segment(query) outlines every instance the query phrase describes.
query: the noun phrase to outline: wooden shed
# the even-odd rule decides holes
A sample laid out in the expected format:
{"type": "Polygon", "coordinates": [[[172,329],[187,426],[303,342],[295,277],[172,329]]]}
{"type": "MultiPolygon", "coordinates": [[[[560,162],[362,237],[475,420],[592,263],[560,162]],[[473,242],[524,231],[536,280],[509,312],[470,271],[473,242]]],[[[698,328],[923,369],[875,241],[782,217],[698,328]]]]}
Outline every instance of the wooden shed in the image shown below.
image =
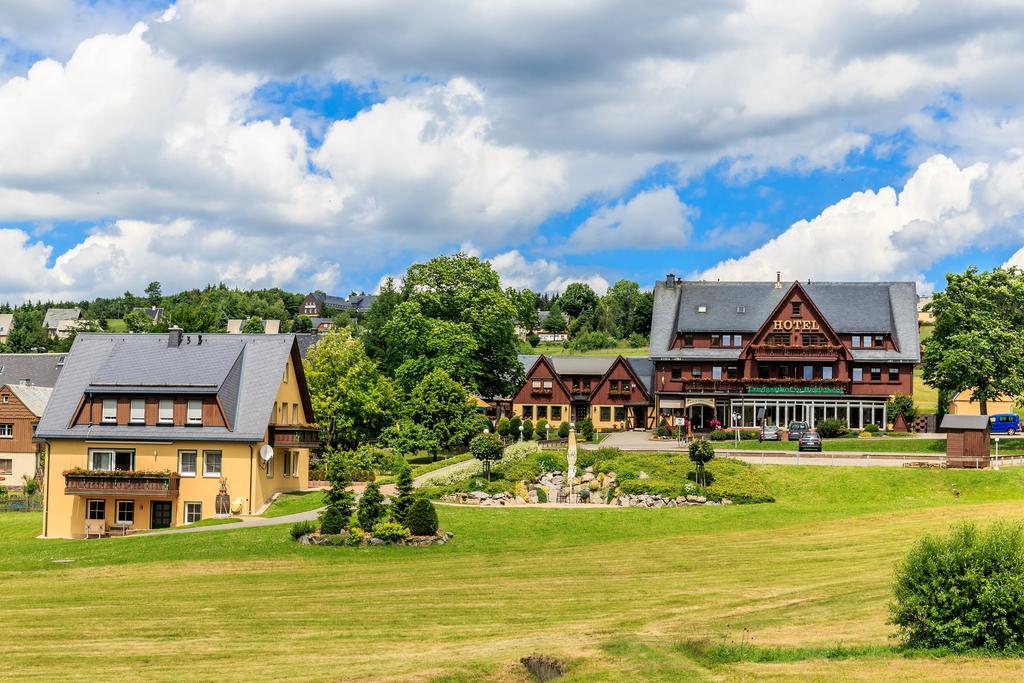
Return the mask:
{"type": "Polygon", "coordinates": [[[943,417],[940,427],[941,431],[947,433],[946,466],[950,468],[987,468],[990,462],[989,417],[982,415],[954,415],[948,414],[943,417]]]}

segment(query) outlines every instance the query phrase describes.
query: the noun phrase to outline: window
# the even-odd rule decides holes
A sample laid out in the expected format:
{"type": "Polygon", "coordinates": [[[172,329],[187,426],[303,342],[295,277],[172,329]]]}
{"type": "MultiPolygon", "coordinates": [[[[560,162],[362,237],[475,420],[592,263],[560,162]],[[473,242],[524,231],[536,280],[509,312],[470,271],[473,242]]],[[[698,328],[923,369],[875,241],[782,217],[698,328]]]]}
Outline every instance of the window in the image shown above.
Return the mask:
{"type": "Polygon", "coordinates": [[[631,382],[628,380],[620,380],[620,392],[627,394],[631,392],[631,382]]]}
{"type": "Polygon", "coordinates": [[[187,424],[192,425],[202,425],[202,401],[198,400],[189,400],[187,404],[187,424]]]}
{"type": "Polygon", "coordinates": [[[283,456],[283,469],[282,473],[284,477],[289,478],[293,476],[293,460],[294,452],[286,451],[283,456]]]}
{"type": "Polygon", "coordinates": [[[117,403],[116,399],[103,399],[102,404],[102,414],[101,421],[104,423],[117,423],[117,403]]]}
{"type": "Polygon", "coordinates": [[[767,366],[758,366],[758,377],[761,379],[770,379],[770,368],[767,366]]]}
{"type": "Polygon", "coordinates": [[[167,399],[162,399],[159,401],[158,412],[158,422],[161,424],[173,424],[173,400],[167,399]]]}
{"type": "Polygon", "coordinates": [[[270,458],[265,464],[266,478],[269,479],[273,478],[274,474],[274,463],[276,459],[276,455],[270,458]]]}
{"type": "Polygon", "coordinates": [[[9,458],[0,459],[0,475],[4,475],[9,476],[13,474],[13,459],[9,458]]]}
{"type": "Polygon", "coordinates": [[[553,388],[553,379],[545,379],[543,382],[543,387],[546,392],[550,393],[553,388]]]}
{"type": "Polygon", "coordinates": [[[852,348],[861,348],[861,337],[858,335],[853,335],[851,339],[851,344],[852,348]]]}
{"type": "Polygon", "coordinates": [[[787,366],[783,365],[779,365],[777,369],[777,377],[781,379],[783,378],[787,378],[789,374],[787,366]]]}
{"type": "Polygon", "coordinates": [[[694,343],[694,336],[691,334],[684,334],[683,337],[683,347],[692,347],[694,343]]]}
{"type": "Polygon", "coordinates": [[[672,380],[681,380],[682,371],[680,367],[672,367],[670,374],[672,380]]]}
{"type": "Polygon", "coordinates": [[[179,451],[179,464],[178,471],[181,476],[190,477],[196,477],[198,466],[198,455],[196,451],[179,451]]]}
{"type": "Polygon", "coordinates": [[[614,422],[621,422],[625,420],[625,408],[621,406],[616,406],[614,409],[614,422]]]}
{"type": "Polygon", "coordinates": [[[863,382],[863,369],[859,367],[854,367],[852,372],[853,372],[852,378],[854,382],[863,382]]]}
{"type": "Polygon", "coordinates": [[[562,406],[551,406],[551,421],[562,421],[562,406]]]}
{"type": "Polygon", "coordinates": [[[742,335],[734,335],[733,338],[733,346],[736,347],[741,347],[742,345],[742,335]]]}
{"type": "Polygon", "coordinates": [[[591,389],[591,380],[589,379],[584,379],[582,383],[584,391],[589,392],[591,389]]]}
{"type": "Polygon", "coordinates": [[[87,510],[86,517],[90,520],[105,520],[105,500],[87,500],[87,510]]]}
{"type": "Polygon", "coordinates": [[[864,335],[861,337],[862,343],[863,348],[870,348],[872,345],[872,339],[870,335],[864,335]]]}
{"type": "Polygon", "coordinates": [[[57,361],[57,366],[60,367],[64,366],[66,361],[66,355],[59,355],[57,361]]]}
{"type": "Polygon", "coordinates": [[[833,379],[833,366],[822,366],[822,379],[833,379]]]}
{"type": "Polygon", "coordinates": [[[547,406],[543,405],[539,405],[536,409],[536,416],[538,420],[543,419],[547,419],[547,406]]]}
{"type": "Polygon", "coordinates": [[[130,422],[136,424],[145,423],[145,401],[142,399],[132,399],[130,403],[130,422]]]}
{"type": "Polygon", "coordinates": [[[289,365],[286,361],[286,363],[282,380],[285,383],[289,382],[288,381],[289,369],[289,365]]]}
{"type": "Polygon", "coordinates": [[[776,346],[788,346],[790,342],[790,335],[786,333],[773,333],[768,336],[769,345],[776,346]]]}
{"type": "Polygon", "coordinates": [[[728,366],[726,369],[726,375],[727,379],[738,379],[738,370],[737,366],[728,366]]]}
{"type": "Polygon", "coordinates": [[[299,424],[299,408],[298,404],[292,404],[292,424],[299,424]]]}
{"type": "Polygon", "coordinates": [[[222,472],[222,453],[219,451],[204,451],[203,455],[204,463],[204,477],[219,477],[222,472]]]}
{"type": "Polygon", "coordinates": [[[803,368],[803,379],[809,380],[814,378],[814,370],[813,366],[809,365],[805,365],[803,368]]]}
{"type": "Polygon", "coordinates": [[[722,380],[722,366],[712,366],[712,379],[717,380],[722,380]]]}
{"type": "Polygon", "coordinates": [[[695,365],[691,367],[691,377],[696,378],[702,378],[702,369],[700,365],[695,365]]]}
{"type": "Polygon", "coordinates": [[[98,449],[89,451],[89,469],[103,471],[130,471],[134,470],[134,462],[135,452],[132,450],[116,450],[98,449]]]}
{"type": "Polygon", "coordinates": [[[13,438],[13,423],[0,423],[0,438],[13,438]]]}
{"type": "Polygon", "coordinates": [[[117,524],[130,525],[134,524],[134,501],[130,500],[118,500],[116,503],[116,515],[115,519],[117,524]]]}
{"type": "Polygon", "coordinates": [[[697,312],[702,314],[707,313],[707,309],[708,310],[706,305],[698,305],[696,310],[697,312]]]}
{"type": "Polygon", "coordinates": [[[888,367],[888,382],[900,382],[899,367],[888,367]]]}
{"type": "Polygon", "coordinates": [[[743,314],[747,311],[745,306],[737,306],[736,309],[736,313],[739,314],[743,314]]]}
{"type": "Polygon", "coordinates": [[[611,408],[607,406],[603,406],[599,408],[599,421],[604,422],[609,422],[611,419],[611,408]]]}
{"type": "Polygon", "coordinates": [[[870,369],[870,377],[873,382],[881,381],[881,368],[874,367],[870,369]]]}
{"type": "Polygon", "coordinates": [[[2,397],[2,402],[5,404],[9,403],[9,396],[8,394],[4,394],[2,397]]]}
{"type": "Polygon", "coordinates": [[[533,405],[526,405],[522,407],[522,415],[523,419],[532,419],[533,415],[533,405]]]}
{"type": "Polygon", "coordinates": [[[531,384],[532,388],[533,389],[538,390],[542,388],[541,380],[537,379],[533,379],[531,384]]]}
{"type": "Polygon", "coordinates": [[[791,302],[792,312],[792,317],[801,317],[801,310],[802,306],[801,302],[791,302]]]}
{"type": "Polygon", "coordinates": [[[184,523],[188,524],[200,521],[202,518],[202,502],[186,502],[184,505],[184,523]]]}
{"type": "Polygon", "coordinates": [[[884,335],[876,335],[874,338],[874,346],[880,348],[884,347],[884,335]]]}
{"type": "Polygon", "coordinates": [[[712,334],[710,337],[710,343],[711,347],[720,347],[722,344],[722,339],[720,335],[716,334],[712,334]]]}

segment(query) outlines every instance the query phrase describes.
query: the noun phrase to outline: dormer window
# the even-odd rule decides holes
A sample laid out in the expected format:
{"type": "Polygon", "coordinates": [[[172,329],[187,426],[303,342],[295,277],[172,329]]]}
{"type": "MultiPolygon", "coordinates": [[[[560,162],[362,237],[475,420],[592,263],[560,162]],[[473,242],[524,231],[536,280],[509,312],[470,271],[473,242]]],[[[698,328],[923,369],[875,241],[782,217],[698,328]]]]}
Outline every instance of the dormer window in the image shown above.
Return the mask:
{"type": "Polygon", "coordinates": [[[162,399],[159,401],[158,416],[158,420],[159,424],[169,425],[173,423],[173,400],[167,399],[162,399]]]}
{"type": "Polygon", "coordinates": [[[737,306],[736,311],[737,314],[745,314],[746,312],[746,307],[744,306],[737,306]]]}
{"type": "Polygon", "coordinates": [[[702,304],[697,306],[696,310],[698,314],[703,314],[707,313],[707,305],[702,304]]]}
{"type": "Polygon", "coordinates": [[[130,403],[130,422],[134,424],[145,424],[145,401],[142,399],[132,399],[130,403]]]}
{"type": "Polygon", "coordinates": [[[57,366],[60,367],[64,366],[64,365],[66,361],[66,355],[59,355],[57,361],[57,366]]]}
{"type": "Polygon", "coordinates": [[[187,404],[187,425],[202,425],[202,401],[198,400],[189,400],[187,404]]]}
{"type": "Polygon", "coordinates": [[[792,317],[801,317],[801,313],[802,303],[793,301],[795,302],[791,302],[792,310],[792,317]]]}
{"type": "Polygon", "coordinates": [[[117,420],[117,403],[116,399],[103,399],[102,404],[101,422],[107,424],[116,424],[117,420]]]}

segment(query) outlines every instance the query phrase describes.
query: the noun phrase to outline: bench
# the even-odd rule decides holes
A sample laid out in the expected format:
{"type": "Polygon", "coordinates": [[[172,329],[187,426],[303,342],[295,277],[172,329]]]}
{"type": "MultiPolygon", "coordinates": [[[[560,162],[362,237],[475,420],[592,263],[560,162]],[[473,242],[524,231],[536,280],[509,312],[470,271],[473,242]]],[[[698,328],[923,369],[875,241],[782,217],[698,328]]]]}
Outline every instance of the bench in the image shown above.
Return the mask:
{"type": "Polygon", "coordinates": [[[91,520],[87,519],[85,522],[85,538],[87,539],[93,536],[100,538],[106,535],[106,526],[104,520],[91,520]]]}
{"type": "Polygon", "coordinates": [[[108,535],[112,537],[115,536],[125,536],[136,533],[136,531],[133,527],[125,525],[111,525],[108,530],[108,535]]]}

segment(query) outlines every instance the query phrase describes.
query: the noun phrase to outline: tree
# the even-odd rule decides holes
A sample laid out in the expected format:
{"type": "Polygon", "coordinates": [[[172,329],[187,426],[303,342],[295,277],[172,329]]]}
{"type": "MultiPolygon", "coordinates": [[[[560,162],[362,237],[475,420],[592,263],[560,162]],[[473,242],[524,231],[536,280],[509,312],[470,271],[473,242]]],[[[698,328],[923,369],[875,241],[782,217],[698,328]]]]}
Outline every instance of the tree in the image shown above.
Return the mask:
{"type": "Polygon", "coordinates": [[[354,448],[361,443],[377,437],[384,428],[393,421],[398,409],[398,404],[392,382],[380,373],[375,362],[367,357],[361,341],[352,337],[347,330],[332,330],[309,350],[304,365],[314,414],[321,428],[321,439],[332,447],[354,448]]]}
{"type": "Polygon", "coordinates": [[[423,497],[414,501],[404,517],[404,523],[410,529],[411,534],[419,536],[431,536],[437,533],[438,525],[438,519],[436,511],[433,504],[428,500],[423,497]]]}
{"type": "Polygon", "coordinates": [[[528,331],[532,331],[536,329],[539,324],[539,318],[537,310],[537,295],[529,289],[517,290],[511,287],[506,289],[506,294],[513,306],[516,320],[521,328],[528,331]]]}
{"type": "Polygon", "coordinates": [[[155,307],[160,305],[162,298],[161,284],[157,281],[153,281],[148,284],[144,291],[146,294],[150,305],[155,307]]]}
{"type": "Polygon", "coordinates": [[[509,422],[509,433],[513,440],[518,438],[520,435],[520,428],[522,425],[522,419],[517,415],[513,415],[509,422]]]}
{"type": "Polygon", "coordinates": [[[902,416],[907,427],[911,427],[917,415],[917,411],[912,397],[902,393],[898,393],[891,396],[887,404],[887,413],[889,420],[895,422],[897,416],[902,416]]]}
{"type": "Polygon", "coordinates": [[[376,482],[371,482],[366,487],[358,502],[357,520],[361,529],[372,529],[374,525],[385,517],[386,511],[384,504],[384,499],[379,486],[376,482]]]}
{"type": "Polygon", "coordinates": [[[405,418],[385,429],[380,436],[381,443],[390,448],[397,454],[403,457],[417,454],[422,451],[429,453],[433,461],[440,450],[440,445],[432,432],[422,425],[405,418]]]}
{"type": "Polygon", "coordinates": [[[396,481],[397,494],[391,508],[392,519],[400,522],[404,520],[405,514],[411,505],[414,499],[414,483],[411,470],[407,463],[403,463],[397,474],[396,481]]]}
{"type": "Polygon", "coordinates": [[[714,448],[709,440],[694,440],[689,447],[689,459],[696,465],[696,483],[701,486],[708,486],[707,474],[705,467],[706,463],[710,462],[715,456],[714,448]]]}
{"type": "Polygon", "coordinates": [[[241,332],[247,334],[263,334],[265,330],[263,320],[256,316],[252,316],[245,321],[241,328],[241,332]]]}
{"type": "Polygon", "coordinates": [[[1019,402],[1024,396],[1024,336],[1018,332],[1024,325],[1024,308],[1019,304],[1024,298],[1024,273],[1015,268],[997,268],[989,272],[980,272],[974,267],[961,274],[949,273],[945,290],[934,295],[930,307],[936,319],[932,335],[924,344],[923,378],[928,384],[949,394],[969,389],[980,405],[981,414],[988,415],[988,402],[1006,394],[1019,402]]]}
{"type": "Polygon", "coordinates": [[[507,416],[503,416],[497,421],[495,430],[497,434],[503,438],[508,437],[510,430],[510,421],[507,416]]]}
{"type": "Polygon", "coordinates": [[[40,309],[26,306],[22,306],[14,310],[12,326],[7,341],[7,350],[17,353],[25,353],[44,350],[50,348],[51,342],[43,325],[44,311],[40,309]]]}
{"type": "Polygon", "coordinates": [[[557,306],[551,309],[543,324],[543,329],[548,332],[555,333],[561,333],[566,331],[568,323],[557,306]]]}
{"type": "Polygon", "coordinates": [[[223,329],[220,322],[222,316],[212,307],[203,303],[197,304],[181,303],[174,306],[168,315],[170,324],[180,327],[185,333],[217,332],[223,329]]]}
{"type": "Polygon", "coordinates": [[[151,318],[144,312],[136,309],[128,313],[124,318],[125,323],[129,331],[138,333],[151,331],[153,326],[151,318]]]}
{"type": "Polygon", "coordinates": [[[297,333],[309,333],[313,331],[312,320],[307,316],[301,315],[296,317],[292,325],[292,332],[297,333]]]}
{"type": "Polygon", "coordinates": [[[527,441],[532,439],[534,434],[534,426],[532,420],[528,419],[522,423],[523,429],[522,433],[523,435],[523,439],[527,441]]]}
{"type": "MultiPolygon", "coordinates": [[[[641,318],[644,312],[644,294],[637,283],[623,279],[618,281],[608,289],[602,300],[614,329],[609,331],[614,333],[617,338],[625,338],[634,332],[644,333],[645,325],[641,318]]],[[[646,330],[650,327],[649,311],[646,322],[646,330]]]]}
{"type": "Polygon", "coordinates": [[[473,438],[470,444],[470,450],[474,458],[481,461],[488,481],[490,481],[491,462],[501,460],[503,453],[503,445],[501,439],[495,434],[480,434],[473,438]]]}
{"type": "Polygon", "coordinates": [[[564,314],[574,319],[594,312],[598,305],[598,297],[591,287],[585,283],[575,282],[568,285],[565,291],[558,300],[559,308],[564,314]]]}
{"type": "Polygon", "coordinates": [[[451,378],[446,371],[439,368],[432,371],[415,387],[410,396],[408,404],[408,413],[410,418],[430,431],[442,450],[448,450],[465,443],[472,434],[474,410],[468,399],[468,394],[465,388],[451,378]]]}
{"type": "Polygon", "coordinates": [[[348,527],[356,497],[350,488],[349,465],[341,453],[336,451],[331,451],[321,458],[321,464],[324,468],[327,479],[331,485],[324,493],[325,510],[321,517],[321,530],[325,533],[339,533],[343,529],[348,527]],[[324,528],[326,523],[329,528],[324,528]]]}
{"type": "Polygon", "coordinates": [[[387,342],[383,334],[384,327],[392,316],[395,308],[403,299],[402,295],[396,288],[393,278],[388,277],[380,288],[369,311],[365,315],[362,321],[362,336],[368,355],[382,363],[387,348],[387,342]]]}

